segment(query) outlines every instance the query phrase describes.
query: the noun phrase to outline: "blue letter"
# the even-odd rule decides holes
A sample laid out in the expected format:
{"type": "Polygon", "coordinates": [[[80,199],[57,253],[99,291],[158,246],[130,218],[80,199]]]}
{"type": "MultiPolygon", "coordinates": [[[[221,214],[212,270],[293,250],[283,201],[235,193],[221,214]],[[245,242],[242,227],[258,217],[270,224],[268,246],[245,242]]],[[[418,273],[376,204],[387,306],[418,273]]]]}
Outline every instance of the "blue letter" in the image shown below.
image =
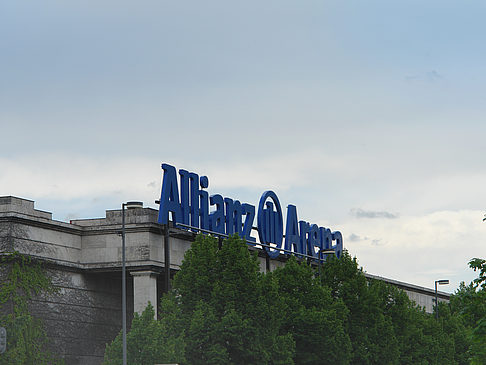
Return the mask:
{"type": "Polygon", "coordinates": [[[181,208],[179,200],[179,196],[177,183],[176,170],[173,166],[166,164],[162,164],[162,168],[164,172],[160,202],[158,221],[159,224],[168,224],[169,216],[169,212],[172,212],[172,220],[176,223],[181,222],[182,216],[181,208]]]}
{"type": "MultiPolygon", "coordinates": [[[[265,191],[262,195],[259,204],[257,220],[258,232],[260,243],[279,248],[281,248],[283,239],[283,217],[280,203],[276,194],[272,191],[265,191]],[[269,198],[274,202],[265,202],[269,198]],[[272,210],[275,204],[276,211],[272,210]]],[[[280,254],[280,250],[273,250],[269,247],[263,246],[270,258],[275,258],[280,254]]]]}
{"type": "Polygon", "coordinates": [[[209,193],[203,190],[209,186],[209,179],[205,176],[200,177],[200,184],[201,190],[199,190],[199,199],[200,203],[199,207],[200,223],[200,228],[207,230],[211,229],[210,228],[209,221],[209,193]]]}
{"type": "Polygon", "coordinates": [[[225,198],[224,200],[226,208],[226,234],[229,235],[236,233],[241,237],[242,227],[242,213],[241,204],[238,200],[234,201],[230,198],[225,198]]]}
{"type": "Polygon", "coordinates": [[[323,250],[330,250],[332,247],[332,234],[329,228],[320,227],[319,231],[320,233],[319,239],[320,247],[323,250]]]}
{"type": "Polygon", "coordinates": [[[336,241],[336,246],[333,247],[335,251],[336,256],[339,258],[341,257],[343,250],[343,240],[341,232],[337,231],[336,231],[332,233],[332,239],[336,241]]]}
{"type": "Polygon", "coordinates": [[[307,241],[308,243],[307,237],[309,232],[310,226],[309,222],[303,221],[299,221],[300,242],[300,249],[302,254],[307,255],[307,245],[308,247],[307,241]]]}
{"type": "Polygon", "coordinates": [[[191,173],[190,176],[190,225],[194,227],[199,228],[199,211],[200,207],[199,194],[199,177],[196,173],[191,173]]]}
{"type": "Polygon", "coordinates": [[[181,223],[199,228],[199,210],[198,187],[199,178],[197,174],[186,171],[187,170],[179,170],[181,191],[182,222],[181,223]]]}
{"type": "Polygon", "coordinates": [[[251,231],[255,215],[255,207],[252,205],[245,203],[243,204],[242,205],[242,215],[246,215],[246,216],[242,233],[242,236],[248,241],[252,242],[256,242],[256,239],[253,237],[251,237],[251,231]]]}
{"type": "MultiPolygon", "coordinates": [[[[332,246],[332,234],[330,229],[322,227],[320,227],[319,230],[319,245],[321,250],[329,250],[333,249],[332,246]]],[[[320,258],[325,262],[328,258],[328,254],[321,254],[320,258]]]]}
{"type": "Polygon", "coordinates": [[[180,204],[182,212],[182,223],[188,225],[189,223],[189,215],[190,211],[189,202],[189,172],[180,168],[179,172],[180,178],[180,188],[181,204],[180,204]]]}
{"type": "Polygon", "coordinates": [[[300,253],[299,230],[298,224],[296,207],[293,205],[287,205],[287,219],[286,223],[285,244],[285,250],[289,251],[293,251],[295,253],[300,253]]]}
{"type": "Polygon", "coordinates": [[[316,258],[318,257],[318,252],[316,252],[316,247],[318,250],[320,249],[319,244],[319,228],[316,224],[312,224],[309,231],[308,238],[308,255],[312,256],[316,258]]]}
{"type": "Polygon", "coordinates": [[[210,204],[216,206],[216,210],[210,213],[210,230],[214,232],[221,233],[225,233],[225,229],[224,224],[225,226],[224,213],[224,203],[222,195],[217,194],[210,196],[210,204]]]}

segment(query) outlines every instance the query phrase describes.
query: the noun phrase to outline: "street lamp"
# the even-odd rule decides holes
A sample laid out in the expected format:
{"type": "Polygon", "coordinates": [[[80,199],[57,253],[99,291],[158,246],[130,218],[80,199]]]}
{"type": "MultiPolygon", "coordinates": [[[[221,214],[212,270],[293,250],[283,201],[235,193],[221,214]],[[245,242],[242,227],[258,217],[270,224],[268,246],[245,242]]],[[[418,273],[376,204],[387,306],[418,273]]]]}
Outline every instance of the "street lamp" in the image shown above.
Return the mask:
{"type": "Polygon", "coordinates": [[[437,285],[445,285],[449,284],[449,280],[447,279],[443,279],[445,280],[439,280],[435,281],[435,305],[436,319],[438,319],[438,300],[437,285]]]}
{"type": "Polygon", "coordinates": [[[143,208],[143,202],[133,201],[129,201],[131,202],[122,203],[122,316],[123,356],[123,365],[127,365],[127,352],[126,331],[127,333],[126,324],[126,266],[125,233],[125,209],[143,208]]]}

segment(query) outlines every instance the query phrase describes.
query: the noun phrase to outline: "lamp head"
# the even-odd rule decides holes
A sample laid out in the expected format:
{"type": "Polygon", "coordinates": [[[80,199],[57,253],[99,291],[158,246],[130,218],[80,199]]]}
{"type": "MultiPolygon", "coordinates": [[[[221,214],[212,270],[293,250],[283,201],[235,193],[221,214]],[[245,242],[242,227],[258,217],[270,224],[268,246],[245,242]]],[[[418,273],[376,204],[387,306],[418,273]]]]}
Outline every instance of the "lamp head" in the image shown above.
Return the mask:
{"type": "Polygon", "coordinates": [[[449,284],[449,280],[447,279],[443,279],[445,280],[439,280],[435,282],[438,283],[440,285],[445,285],[449,284]]]}
{"type": "Polygon", "coordinates": [[[127,209],[143,208],[143,202],[135,201],[130,201],[122,204],[127,209]]]}

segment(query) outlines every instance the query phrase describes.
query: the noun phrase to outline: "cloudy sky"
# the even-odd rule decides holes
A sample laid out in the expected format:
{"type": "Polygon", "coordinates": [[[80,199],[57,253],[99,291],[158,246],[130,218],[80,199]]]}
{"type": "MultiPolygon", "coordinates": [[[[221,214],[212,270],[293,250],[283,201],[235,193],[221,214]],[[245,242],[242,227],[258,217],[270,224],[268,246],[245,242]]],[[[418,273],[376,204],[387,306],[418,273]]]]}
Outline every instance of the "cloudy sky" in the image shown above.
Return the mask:
{"type": "Polygon", "coordinates": [[[275,190],[283,206],[296,204],[299,218],[343,232],[345,246],[369,273],[433,288],[436,279],[451,279],[451,285],[440,288],[453,293],[460,281],[468,282],[476,276],[467,266],[468,259],[486,256],[486,223],[481,222],[485,212],[486,100],[485,2],[481,1],[361,1],[155,1],[7,1],[0,1],[0,195],[13,195],[35,200],[36,208],[49,211],[59,220],[104,216],[105,209],[116,209],[125,200],[142,200],[151,208],[160,194],[162,171],[162,161],[210,177],[209,193],[218,193],[256,205],[263,190],[275,190]]]}

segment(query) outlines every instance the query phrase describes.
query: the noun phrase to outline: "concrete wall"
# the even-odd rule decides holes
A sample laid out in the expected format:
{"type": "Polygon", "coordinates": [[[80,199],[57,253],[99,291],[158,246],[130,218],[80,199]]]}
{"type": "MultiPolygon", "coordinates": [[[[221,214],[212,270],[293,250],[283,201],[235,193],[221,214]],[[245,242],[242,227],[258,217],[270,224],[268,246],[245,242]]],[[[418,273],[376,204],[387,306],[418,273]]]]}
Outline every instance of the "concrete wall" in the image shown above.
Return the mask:
{"type": "MultiPolygon", "coordinates": [[[[433,313],[434,311],[435,304],[435,300],[434,296],[430,295],[426,295],[412,291],[403,289],[405,292],[411,300],[421,307],[424,308],[427,313],[433,313]]],[[[448,302],[449,300],[448,298],[444,298],[443,294],[447,294],[441,292],[439,297],[439,294],[438,297],[438,302],[448,302]]]]}
{"type": "MultiPolygon", "coordinates": [[[[121,278],[117,275],[112,275],[104,273],[92,273],[65,271],[50,268],[48,272],[58,292],[53,295],[36,297],[31,303],[30,310],[43,320],[48,337],[49,337],[52,351],[65,359],[66,364],[73,365],[83,365],[100,364],[103,359],[106,344],[112,341],[120,330],[122,321],[121,314],[121,278]]],[[[131,280],[127,280],[127,313],[133,313],[133,288],[131,280]]],[[[128,321],[133,316],[127,315],[128,321]]]]}
{"type": "MultiPolygon", "coordinates": [[[[29,310],[36,318],[41,319],[49,341],[49,351],[64,359],[67,365],[82,365],[101,364],[104,354],[105,344],[111,342],[120,330],[121,322],[120,294],[121,282],[120,278],[97,274],[90,274],[47,268],[46,273],[51,279],[57,292],[53,294],[41,293],[28,302],[29,310]]],[[[0,267],[0,280],[6,280],[9,263],[0,267]]],[[[2,314],[10,313],[13,309],[9,302],[2,307],[2,314]]],[[[129,311],[133,311],[133,301],[128,301],[129,311]]],[[[130,294],[133,290],[130,281],[127,289],[130,294]]]]}
{"type": "MultiPolygon", "coordinates": [[[[2,197],[0,201],[0,253],[16,251],[26,254],[39,260],[45,265],[47,274],[52,280],[54,287],[58,289],[55,294],[43,295],[34,298],[29,304],[31,312],[43,321],[50,342],[51,350],[65,360],[66,365],[96,365],[102,362],[106,344],[112,341],[121,328],[121,265],[118,250],[107,266],[98,252],[92,255],[91,263],[99,261],[104,264],[89,268],[83,260],[83,247],[88,242],[101,247],[121,245],[121,239],[114,230],[111,234],[85,235],[85,227],[51,220],[51,214],[34,209],[33,202],[13,197],[2,197]]],[[[129,324],[134,314],[133,277],[127,272],[127,319],[129,324]]],[[[132,236],[131,231],[127,236],[128,241],[134,243],[146,240],[147,232],[138,232],[132,236]]],[[[0,267],[0,280],[5,280],[7,265],[0,267]]],[[[133,254],[131,258],[138,263],[143,256],[133,254]]]]}
{"type": "MultiPolygon", "coordinates": [[[[373,279],[383,281],[395,286],[402,290],[406,293],[410,300],[414,301],[417,305],[421,307],[428,313],[433,313],[435,304],[435,290],[428,288],[415,285],[391,279],[365,273],[365,276],[369,279],[373,279]]],[[[439,302],[448,302],[450,298],[450,294],[441,291],[437,291],[437,297],[439,302]]]]}

